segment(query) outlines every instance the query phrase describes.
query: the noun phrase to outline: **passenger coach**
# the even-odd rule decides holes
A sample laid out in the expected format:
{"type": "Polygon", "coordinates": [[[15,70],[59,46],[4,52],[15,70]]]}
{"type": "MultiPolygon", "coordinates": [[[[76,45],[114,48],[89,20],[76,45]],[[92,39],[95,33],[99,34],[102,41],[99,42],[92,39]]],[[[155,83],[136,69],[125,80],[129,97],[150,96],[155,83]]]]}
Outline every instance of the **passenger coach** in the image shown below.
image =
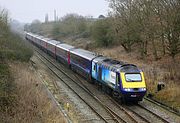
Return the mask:
{"type": "Polygon", "coordinates": [[[56,56],[58,61],[60,61],[60,62],[65,64],[66,65],[70,66],[70,50],[72,50],[76,47],[70,46],[72,45],[64,44],[63,43],[61,44],[56,45],[56,56]]]}
{"type": "Polygon", "coordinates": [[[86,50],[80,49],[75,49],[71,51],[70,52],[71,61],[70,59],[71,65],[71,67],[72,69],[80,74],[85,77],[89,79],[91,79],[91,72],[92,60],[97,57],[98,57],[98,55],[92,52],[86,50]]]}
{"type": "Polygon", "coordinates": [[[54,40],[49,40],[47,44],[47,53],[53,57],[56,58],[56,45],[60,44],[61,42],[54,40]]]}

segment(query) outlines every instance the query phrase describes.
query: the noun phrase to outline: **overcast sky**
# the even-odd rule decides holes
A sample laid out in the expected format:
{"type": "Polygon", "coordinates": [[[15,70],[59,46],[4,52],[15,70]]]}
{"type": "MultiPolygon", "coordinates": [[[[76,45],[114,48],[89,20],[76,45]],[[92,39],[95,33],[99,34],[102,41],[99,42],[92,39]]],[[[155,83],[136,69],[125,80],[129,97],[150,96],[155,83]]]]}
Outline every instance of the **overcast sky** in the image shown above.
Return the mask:
{"type": "Polygon", "coordinates": [[[44,21],[45,16],[46,12],[49,16],[49,20],[50,18],[52,20],[54,17],[54,10],[56,10],[59,17],[61,17],[67,14],[68,13],[77,13],[84,16],[90,15],[94,17],[98,17],[100,14],[107,15],[108,11],[108,2],[105,0],[0,0],[0,7],[6,8],[8,9],[10,13],[10,17],[14,19],[18,20],[22,22],[32,22],[32,20],[37,19],[44,21]]]}

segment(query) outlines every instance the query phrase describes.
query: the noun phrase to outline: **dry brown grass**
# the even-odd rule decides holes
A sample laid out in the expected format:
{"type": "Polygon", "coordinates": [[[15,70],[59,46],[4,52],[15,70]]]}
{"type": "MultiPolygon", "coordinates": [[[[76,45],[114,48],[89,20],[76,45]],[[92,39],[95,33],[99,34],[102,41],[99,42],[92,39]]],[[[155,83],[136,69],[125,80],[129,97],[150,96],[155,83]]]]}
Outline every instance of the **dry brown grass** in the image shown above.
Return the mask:
{"type": "Polygon", "coordinates": [[[161,91],[156,94],[155,97],[156,98],[160,101],[165,103],[168,104],[169,104],[175,108],[179,108],[180,106],[180,94],[179,85],[175,84],[168,84],[169,87],[164,89],[164,90],[161,91]]]}
{"type": "Polygon", "coordinates": [[[48,97],[45,89],[41,82],[36,75],[33,70],[31,70],[27,63],[21,63],[17,62],[19,63],[11,63],[9,64],[12,75],[13,75],[16,86],[15,93],[14,92],[15,99],[16,99],[12,105],[11,109],[7,110],[7,111],[4,115],[4,119],[2,119],[2,122],[6,122],[25,123],[31,123],[35,122],[44,123],[63,123],[65,122],[64,118],[61,113],[57,110],[57,108],[48,97]]]}

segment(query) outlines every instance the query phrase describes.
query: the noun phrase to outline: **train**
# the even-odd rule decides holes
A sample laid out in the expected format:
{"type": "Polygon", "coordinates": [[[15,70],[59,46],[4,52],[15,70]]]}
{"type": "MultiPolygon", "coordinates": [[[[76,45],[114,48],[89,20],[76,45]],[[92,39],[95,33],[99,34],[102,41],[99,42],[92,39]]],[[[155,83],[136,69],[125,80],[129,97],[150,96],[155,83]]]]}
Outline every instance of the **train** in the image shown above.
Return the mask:
{"type": "Polygon", "coordinates": [[[110,95],[119,99],[123,102],[134,102],[139,103],[137,102],[142,101],[146,93],[146,85],[143,71],[136,66],[137,65],[127,63],[122,61],[118,61],[99,54],[75,47],[65,43],[62,42],[64,41],[59,41],[55,40],[31,33],[32,32],[26,32],[25,38],[33,44],[51,56],[58,61],[67,66],[71,69],[79,74],[91,82],[96,83],[102,87],[104,91],[105,91],[111,94],[110,95]]]}

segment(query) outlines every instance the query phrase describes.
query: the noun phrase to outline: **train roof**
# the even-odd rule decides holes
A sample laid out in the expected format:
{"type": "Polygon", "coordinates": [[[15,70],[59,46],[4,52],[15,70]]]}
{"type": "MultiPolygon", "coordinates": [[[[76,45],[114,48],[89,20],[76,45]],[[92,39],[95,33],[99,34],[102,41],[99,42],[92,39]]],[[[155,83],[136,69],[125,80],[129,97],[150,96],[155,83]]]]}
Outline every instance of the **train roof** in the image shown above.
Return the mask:
{"type": "Polygon", "coordinates": [[[120,71],[123,72],[128,73],[132,73],[141,72],[141,71],[136,65],[132,64],[124,64],[123,66],[122,64],[120,71]]]}
{"type": "Polygon", "coordinates": [[[56,44],[62,43],[56,40],[49,40],[48,43],[54,45],[58,45],[56,44]]]}
{"type": "Polygon", "coordinates": [[[94,62],[96,63],[101,62],[106,59],[107,59],[109,58],[102,56],[101,56],[94,58],[93,61],[94,62]]]}
{"type": "Polygon", "coordinates": [[[27,35],[32,35],[30,33],[26,32],[24,33],[27,35]]]}
{"type": "Polygon", "coordinates": [[[71,53],[82,57],[89,60],[92,60],[98,56],[96,53],[92,52],[82,49],[75,49],[69,52],[71,52],[71,53]]]}
{"type": "Polygon", "coordinates": [[[98,62],[98,64],[102,66],[111,70],[112,71],[116,71],[114,72],[118,71],[120,65],[121,67],[124,63],[119,61],[108,58],[103,60],[98,62]]]}
{"type": "Polygon", "coordinates": [[[107,59],[103,60],[104,65],[105,64],[114,65],[124,65],[125,63],[121,61],[119,61],[112,59],[107,59]]]}
{"type": "Polygon", "coordinates": [[[48,42],[53,39],[47,38],[41,38],[41,41],[48,42]]]}
{"type": "Polygon", "coordinates": [[[34,36],[39,39],[43,39],[45,37],[38,35],[34,36]]]}
{"type": "Polygon", "coordinates": [[[31,33],[26,33],[30,36],[35,37],[38,35],[31,33]]]}
{"type": "Polygon", "coordinates": [[[63,49],[67,51],[76,47],[63,43],[61,44],[57,44],[57,47],[63,49]]]}
{"type": "Polygon", "coordinates": [[[140,72],[140,71],[137,67],[137,66],[133,64],[129,64],[125,62],[115,60],[107,58],[108,59],[106,59],[99,61],[98,60],[98,64],[105,67],[106,68],[110,69],[111,71],[118,72],[132,73],[133,72],[140,72]]]}
{"type": "Polygon", "coordinates": [[[53,39],[48,38],[44,38],[41,40],[48,41],[53,39]]]}
{"type": "Polygon", "coordinates": [[[28,33],[30,32],[26,33],[28,35],[33,35],[33,33],[28,33]]]}

